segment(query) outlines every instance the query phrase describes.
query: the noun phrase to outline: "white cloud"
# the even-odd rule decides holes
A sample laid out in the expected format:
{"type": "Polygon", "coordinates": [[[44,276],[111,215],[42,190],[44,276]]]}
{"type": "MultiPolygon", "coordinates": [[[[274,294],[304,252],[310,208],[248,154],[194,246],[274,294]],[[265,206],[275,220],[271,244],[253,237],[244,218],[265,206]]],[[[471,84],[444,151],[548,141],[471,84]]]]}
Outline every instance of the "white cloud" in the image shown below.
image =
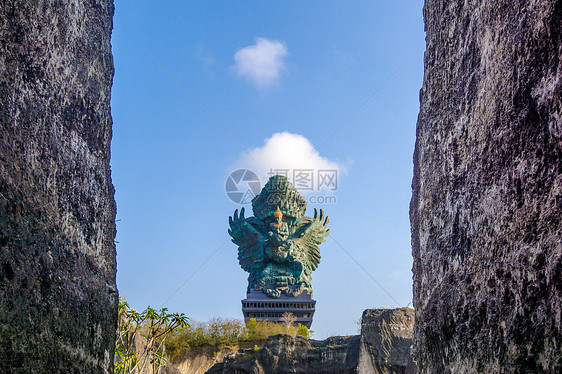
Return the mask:
{"type": "Polygon", "coordinates": [[[320,156],[316,149],[307,138],[301,135],[287,132],[274,133],[270,138],[265,139],[264,146],[248,150],[248,153],[244,152],[233,166],[233,170],[241,168],[249,169],[257,173],[263,185],[273,173],[282,175],[285,170],[290,181],[303,193],[318,191],[335,191],[339,185],[341,172],[345,172],[343,165],[320,156]],[[300,171],[312,172],[312,190],[310,191],[305,184],[299,185],[294,175],[300,171]],[[333,184],[328,184],[330,176],[326,174],[335,171],[335,179],[332,179],[333,184]],[[324,174],[323,183],[320,182],[319,172],[324,174]]]}
{"type": "Polygon", "coordinates": [[[235,61],[235,69],[238,74],[254,83],[260,89],[264,89],[278,82],[281,72],[285,69],[284,60],[288,53],[287,47],[283,42],[276,40],[271,40],[259,37],[255,39],[255,44],[243,48],[237,51],[234,57],[235,61]]]}

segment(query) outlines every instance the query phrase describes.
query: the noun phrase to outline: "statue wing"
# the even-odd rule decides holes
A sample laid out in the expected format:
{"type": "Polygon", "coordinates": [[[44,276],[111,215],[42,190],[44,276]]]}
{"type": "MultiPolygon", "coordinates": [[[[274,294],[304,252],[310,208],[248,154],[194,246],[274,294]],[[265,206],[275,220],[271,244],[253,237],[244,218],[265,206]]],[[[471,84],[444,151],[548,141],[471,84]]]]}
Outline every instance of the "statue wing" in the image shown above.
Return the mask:
{"type": "Polygon", "coordinates": [[[330,231],[327,227],[329,221],[329,217],[325,216],[323,210],[318,211],[314,208],[314,218],[304,217],[296,223],[295,233],[293,236],[294,243],[297,245],[298,251],[297,255],[303,264],[303,266],[305,273],[309,274],[317,268],[320,262],[320,254],[319,245],[324,242],[326,237],[330,231]]]}
{"type": "Polygon", "coordinates": [[[244,207],[240,212],[240,216],[238,216],[238,210],[234,211],[234,216],[229,218],[230,229],[228,231],[232,238],[232,242],[238,245],[238,259],[241,266],[244,270],[250,273],[250,278],[259,275],[265,266],[264,261],[264,255],[263,251],[265,238],[263,223],[254,217],[244,218],[244,207]]]}

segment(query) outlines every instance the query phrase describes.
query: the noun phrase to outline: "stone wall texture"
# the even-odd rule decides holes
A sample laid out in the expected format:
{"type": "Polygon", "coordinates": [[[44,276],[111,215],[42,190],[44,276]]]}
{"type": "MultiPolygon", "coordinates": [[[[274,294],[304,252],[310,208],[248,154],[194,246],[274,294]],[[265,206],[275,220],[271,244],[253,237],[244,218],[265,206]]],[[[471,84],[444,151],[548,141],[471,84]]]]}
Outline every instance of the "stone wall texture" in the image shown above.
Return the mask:
{"type": "Polygon", "coordinates": [[[409,362],[413,334],[414,320],[414,310],[409,308],[400,308],[396,309],[368,309],[364,311],[361,321],[361,352],[359,358],[358,373],[397,374],[405,373],[409,362]]]}
{"type": "Polygon", "coordinates": [[[322,341],[311,340],[298,336],[294,338],[288,335],[275,335],[269,337],[264,346],[256,352],[252,349],[241,350],[235,354],[227,355],[222,363],[215,364],[205,373],[210,374],[281,374],[298,373],[321,374],[356,374],[360,348],[360,336],[332,337],[322,341]]]}
{"type": "Polygon", "coordinates": [[[117,320],[114,190],[110,178],[110,146],[111,134],[110,95],[113,73],[110,39],[112,27],[113,4],[111,0],[74,1],[70,0],[2,0],[0,7],[0,373],[97,373],[112,372],[114,342],[117,320]]]}
{"type": "Polygon", "coordinates": [[[426,0],[424,10],[426,33],[425,71],[414,158],[413,196],[410,211],[412,228],[415,320],[414,357],[420,373],[562,373],[562,0],[477,0],[426,0]]]}

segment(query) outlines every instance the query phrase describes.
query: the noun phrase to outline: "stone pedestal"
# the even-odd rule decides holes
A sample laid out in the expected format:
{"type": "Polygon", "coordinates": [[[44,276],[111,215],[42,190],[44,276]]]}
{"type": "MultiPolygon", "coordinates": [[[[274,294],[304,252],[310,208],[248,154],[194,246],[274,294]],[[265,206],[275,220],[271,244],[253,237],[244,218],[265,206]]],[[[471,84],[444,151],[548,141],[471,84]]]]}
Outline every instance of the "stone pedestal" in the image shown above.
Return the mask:
{"type": "Polygon", "coordinates": [[[290,297],[282,295],[277,299],[273,299],[266,296],[263,292],[251,290],[247,294],[247,298],[241,301],[245,323],[253,318],[259,321],[264,321],[281,322],[282,313],[289,312],[296,316],[296,322],[310,328],[315,310],[315,305],[316,301],[312,299],[310,295],[305,291],[297,297],[290,297]]]}

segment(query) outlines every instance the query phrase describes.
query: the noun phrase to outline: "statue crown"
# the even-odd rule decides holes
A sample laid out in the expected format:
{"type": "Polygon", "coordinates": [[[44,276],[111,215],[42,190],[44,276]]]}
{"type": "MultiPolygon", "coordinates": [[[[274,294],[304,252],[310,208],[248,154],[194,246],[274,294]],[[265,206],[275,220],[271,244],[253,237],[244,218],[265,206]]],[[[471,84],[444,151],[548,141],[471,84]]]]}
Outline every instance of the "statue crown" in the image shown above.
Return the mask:
{"type": "Polygon", "coordinates": [[[261,193],[252,200],[252,205],[254,216],[262,220],[273,215],[278,211],[283,215],[298,219],[303,217],[305,212],[307,203],[306,200],[288,180],[285,176],[277,175],[273,175],[262,189],[261,193]]]}

